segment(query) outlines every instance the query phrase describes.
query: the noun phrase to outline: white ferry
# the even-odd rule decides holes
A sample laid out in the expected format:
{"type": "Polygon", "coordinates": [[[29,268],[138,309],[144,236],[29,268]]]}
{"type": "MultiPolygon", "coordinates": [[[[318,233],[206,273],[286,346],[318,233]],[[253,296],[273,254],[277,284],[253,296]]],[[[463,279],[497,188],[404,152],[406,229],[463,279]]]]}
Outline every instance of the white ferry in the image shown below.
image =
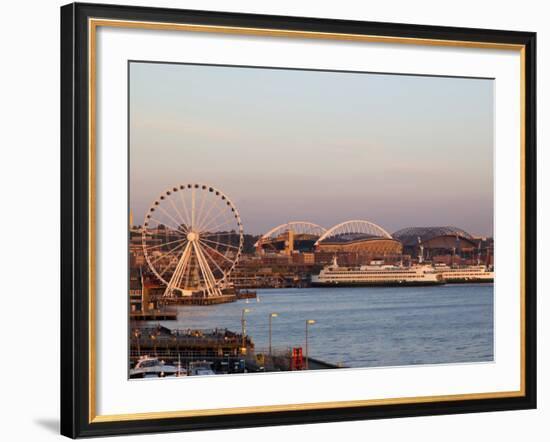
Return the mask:
{"type": "Polygon", "coordinates": [[[435,271],[433,267],[428,265],[421,265],[409,267],[390,265],[385,265],[380,261],[374,261],[367,265],[359,267],[342,267],[337,264],[336,258],[334,258],[333,263],[323,268],[319,275],[312,276],[311,286],[414,286],[435,285],[444,284],[445,282],[441,275],[435,271]]]}
{"type": "Polygon", "coordinates": [[[494,271],[490,270],[484,265],[458,266],[450,266],[442,264],[435,264],[435,272],[440,275],[448,283],[480,283],[485,282],[489,283],[494,281],[494,271]]]}

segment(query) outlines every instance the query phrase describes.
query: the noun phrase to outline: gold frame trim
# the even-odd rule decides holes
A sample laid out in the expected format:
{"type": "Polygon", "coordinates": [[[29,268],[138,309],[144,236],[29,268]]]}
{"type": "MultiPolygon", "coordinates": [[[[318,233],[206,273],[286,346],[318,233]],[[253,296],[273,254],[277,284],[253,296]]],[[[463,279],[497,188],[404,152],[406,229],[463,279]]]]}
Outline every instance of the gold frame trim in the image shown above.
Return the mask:
{"type": "Polygon", "coordinates": [[[350,34],[223,26],[153,22],[89,18],[88,23],[88,45],[89,141],[89,218],[89,311],[89,423],[94,423],[205,416],[238,415],[250,413],[314,410],[382,405],[411,404],[433,402],[523,397],[526,391],[525,348],[526,329],[525,318],[525,190],[525,132],[526,128],[525,115],[526,100],[525,91],[525,45],[482,42],[350,34]],[[520,390],[514,391],[377,399],[244,407],[105,415],[96,415],[96,372],[95,284],[96,264],[95,244],[96,172],[96,31],[99,26],[108,27],[229,34],[335,40],[395,44],[407,44],[427,46],[474,48],[519,51],[520,55],[520,179],[521,217],[520,240],[520,390]]]}

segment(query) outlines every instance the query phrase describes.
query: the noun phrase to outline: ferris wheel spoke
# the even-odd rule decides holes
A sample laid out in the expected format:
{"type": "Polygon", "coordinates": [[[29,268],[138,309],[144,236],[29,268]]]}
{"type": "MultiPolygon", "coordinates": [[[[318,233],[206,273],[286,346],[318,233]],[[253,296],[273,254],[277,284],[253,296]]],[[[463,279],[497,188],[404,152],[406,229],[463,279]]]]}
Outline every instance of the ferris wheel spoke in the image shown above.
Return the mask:
{"type": "Polygon", "coordinates": [[[201,238],[201,240],[206,242],[222,246],[222,247],[226,247],[231,248],[237,250],[239,250],[239,247],[237,247],[231,244],[217,242],[209,239],[201,238]]]}
{"type": "Polygon", "coordinates": [[[210,260],[217,268],[221,273],[223,277],[224,275],[225,277],[225,270],[221,268],[217,262],[215,260],[209,253],[207,249],[204,253],[205,256],[210,259],[210,260]]]}
{"type": "Polygon", "coordinates": [[[207,209],[202,215],[199,219],[197,223],[197,231],[203,231],[203,227],[205,223],[209,218],[211,212],[212,212],[213,208],[217,206],[218,200],[215,198],[211,198],[211,201],[207,209]]]}
{"type": "Polygon", "coordinates": [[[157,248],[165,246],[186,240],[185,236],[184,238],[183,238],[165,243],[158,244],[153,246],[146,246],[144,247],[148,250],[151,250],[157,248]]]}
{"type": "Polygon", "coordinates": [[[201,233],[201,238],[208,238],[226,236],[239,236],[239,234],[235,231],[233,230],[231,231],[217,232],[201,233]]]}
{"type": "Polygon", "coordinates": [[[179,192],[181,204],[183,206],[183,210],[185,215],[186,223],[187,226],[191,226],[191,218],[188,211],[187,206],[185,199],[185,195],[183,191],[179,192]]]}
{"type": "Polygon", "coordinates": [[[182,224],[169,214],[163,207],[159,206],[157,207],[164,212],[175,224],[177,226],[179,225],[178,231],[180,228],[182,232],[187,233],[187,229],[182,226],[182,224]]]}
{"type": "Polygon", "coordinates": [[[172,198],[169,198],[169,201],[174,209],[178,216],[181,221],[182,225],[186,226],[186,230],[185,228],[186,232],[188,229],[187,230],[188,225],[177,207],[174,202],[172,198]]]}
{"type": "Polygon", "coordinates": [[[218,229],[223,226],[228,225],[235,224],[233,218],[228,216],[226,213],[220,213],[220,214],[216,216],[217,217],[211,219],[211,221],[208,226],[206,226],[204,231],[211,233],[216,233],[216,229],[218,229]],[[225,215],[225,219],[221,218],[222,215],[225,215]]]}
{"type": "Polygon", "coordinates": [[[213,217],[211,217],[208,223],[202,227],[201,231],[205,231],[210,230],[212,225],[217,222],[217,220],[221,217],[219,216],[225,215],[227,218],[227,205],[225,204],[217,211],[213,217]]]}
{"type": "Polygon", "coordinates": [[[211,233],[217,233],[216,231],[221,228],[226,226],[230,226],[231,224],[231,220],[225,220],[225,221],[215,226],[210,229],[211,233]]]}
{"type": "Polygon", "coordinates": [[[176,250],[183,247],[185,244],[185,242],[182,242],[184,243],[178,245],[171,249],[169,251],[158,257],[154,260],[149,263],[151,265],[155,264],[157,262],[161,260],[159,259],[165,258],[176,250]]]}
{"type": "Polygon", "coordinates": [[[178,260],[171,260],[171,261],[168,265],[168,266],[163,269],[159,274],[160,277],[163,277],[166,272],[172,267],[172,265],[176,264],[177,267],[177,264],[178,260]]]}
{"type": "Polygon", "coordinates": [[[156,218],[151,216],[148,220],[152,220],[158,223],[158,225],[161,225],[170,227],[172,229],[172,233],[178,234],[185,235],[188,233],[178,229],[180,229],[180,228],[171,224],[167,223],[156,218]]]}
{"type": "Polygon", "coordinates": [[[191,220],[191,229],[193,230],[195,227],[195,216],[196,194],[196,189],[194,186],[192,189],[192,201],[191,220]]]}
{"type": "Polygon", "coordinates": [[[233,265],[234,261],[230,259],[226,256],[218,251],[207,244],[203,243],[199,238],[199,241],[203,246],[212,251],[227,261],[232,265],[233,265]]]}
{"type": "Polygon", "coordinates": [[[200,231],[200,220],[203,218],[204,214],[204,207],[206,203],[207,197],[205,196],[201,199],[200,206],[196,213],[195,220],[195,230],[200,231]]]}

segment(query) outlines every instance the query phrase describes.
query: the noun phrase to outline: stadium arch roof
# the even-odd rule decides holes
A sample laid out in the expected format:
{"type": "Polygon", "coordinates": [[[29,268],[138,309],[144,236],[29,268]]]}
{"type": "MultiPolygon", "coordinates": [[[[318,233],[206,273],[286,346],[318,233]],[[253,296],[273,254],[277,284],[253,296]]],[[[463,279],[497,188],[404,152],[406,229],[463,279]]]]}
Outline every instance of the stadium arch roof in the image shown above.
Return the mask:
{"type": "Polygon", "coordinates": [[[464,230],[454,226],[436,226],[434,227],[408,227],[394,232],[392,236],[402,242],[404,246],[418,244],[419,237],[421,242],[425,242],[437,237],[446,236],[450,236],[462,238],[469,240],[474,240],[473,236],[464,230]]]}
{"type": "Polygon", "coordinates": [[[329,229],[317,240],[316,245],[320,245],[324,242],[328,242],[333,241],[340,242],[343,240],[354,240],[374,238],[392,239],[392,237],[386,230],[374,223],[364,220],[350,220],[337,224],[329,229]]]}
{"type": "Polygon", "coordinates": [[[253,245],[256,247],[267,241],[276,239],[280,235],[292,230],[293,230],[295,234],[307,234],[319,237],[323,235],[327,230],[323,227],[314,223],[306,221],[293,221],[291,222],[283,223],[273,228],[269,231],[262,235],[258,241],[253,245]]]}

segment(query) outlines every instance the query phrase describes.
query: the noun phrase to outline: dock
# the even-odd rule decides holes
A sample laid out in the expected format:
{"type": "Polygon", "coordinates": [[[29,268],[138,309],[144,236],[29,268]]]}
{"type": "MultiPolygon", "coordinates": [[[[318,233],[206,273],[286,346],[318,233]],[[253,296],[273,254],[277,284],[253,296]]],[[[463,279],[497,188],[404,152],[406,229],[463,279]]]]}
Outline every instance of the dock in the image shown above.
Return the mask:
{"type": "Polygon", "coordinates": [[[308,357],[306,363],[306,357],[301,357],[298,365],[293,358],[293,349],[287,348],[275,350],[270,354],[265,350],[256,350],[252,339],[248,336],[225,329],[170,329],[160,325],[155,327],[147,326],[139,326],[131,329],[130,342],[130,368],[134,367],[139,358],[145,355],[158,358],[168,364],[174,365],[179,364],[185,368],[199,362],[209,365],[215,373],[220,374],[254,372],[303,370],[306,365],[312,370],[342,368],[342,366],[330,363],[314,358],[308,357]]]}
{"type": "Polygon", "coordinates": [[[201,294],[186,296],[166,298],[159,299],[158,301],[166,305],[193,305],[198,306],[215,305],[233,302],[243,299],[255,299],[257,295],[256,291],[248,290],[244,291],[234,291],[233,293],[223,294],[219,296],[208,297],[201,294]]]}
{"type": "Polygon", "coordinates": [[[132,367],[141,356],[147,355],[156,357],[170,364],[181,363],[184,368],[197,361],[206,361],[212,365],[212,369],[218,373],[228,373],[243,372],[245,368],[245,358],[253,352],[254,345],[250,337],[225,329],[171,329],[162,326],[150,327],[137,326],[130,330],[130,362],[132,367]]]}
{"type": "Polygon", "coordinates": [[[130,312],[130,321],[160,321],[177,320],[177,311],[175,310],[159,309],[161,310],[136,311],[130,312]]]}

